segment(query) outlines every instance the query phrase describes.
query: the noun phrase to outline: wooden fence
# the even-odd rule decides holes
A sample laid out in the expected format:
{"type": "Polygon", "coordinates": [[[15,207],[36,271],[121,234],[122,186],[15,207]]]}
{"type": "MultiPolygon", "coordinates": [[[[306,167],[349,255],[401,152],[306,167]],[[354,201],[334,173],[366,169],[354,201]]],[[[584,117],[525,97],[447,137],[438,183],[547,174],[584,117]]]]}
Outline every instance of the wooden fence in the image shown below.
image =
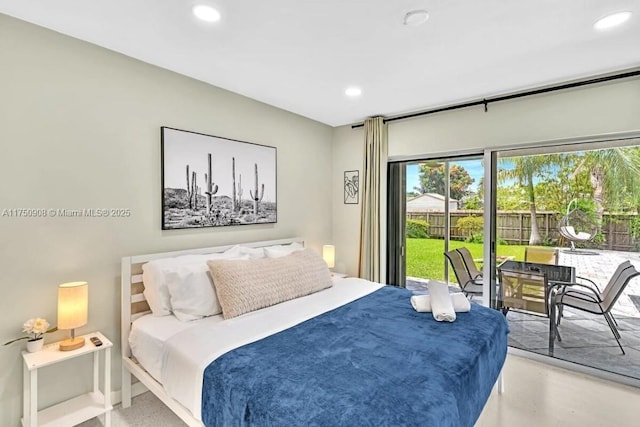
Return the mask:
{"type": "MultiPolygon", "coordinates": [[[[590,248],[625,251],[638,251],[640,247],[640,239],[633,238],[630,230],[632,221],[636,218],[638,214],[629,214],[625,215],[619,214],[611,215],[605,213],[603,220],[604,224],[602,232],[605,238],[604,243],[599,245],[592,243],[587,244],[590,248]]],[[[508,244],[521,245],[528,245],[531,228],[531,219],[529,211],[497,211],[497,236],[508,244]]],[[[558,224],[564,215],[555,212],[537,212],[537,218],[540,234],[545,244],[553,246],[569,246],[558,232],[558,224]]],[[[444,224],[444,212],[431,211],[433,212],[415,212],[407,213],[407,219],[418,219],[427,221],[429,225],[429,237],[444,238],[445,231],[444,224]]],[[[467,237],[461,229],[457,227],[458,219],[470,216],[483,217],[483,211],[479,210],[450,211],[451,229],[451,240],[463,240],[467,237]]]]}

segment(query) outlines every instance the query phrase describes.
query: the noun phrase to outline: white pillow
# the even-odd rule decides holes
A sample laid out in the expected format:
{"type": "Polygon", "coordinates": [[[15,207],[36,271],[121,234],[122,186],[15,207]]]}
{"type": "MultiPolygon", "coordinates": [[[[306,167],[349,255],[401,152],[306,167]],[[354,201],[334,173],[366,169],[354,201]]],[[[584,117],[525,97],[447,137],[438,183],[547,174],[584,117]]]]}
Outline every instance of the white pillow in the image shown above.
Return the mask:
{"type": "Polygon", "coordinates": [[[144,295],[154,316],[165,316],[172,314],[171,297],[167,284],[167,274],[176,271],[177,267],[198,264],[206,266],[207,260],[226,259],[245,259],[245,256],[228,252],[202,255],[186,255],[177,257],[157,259],[146,263],[142,266],[143,271],[144,295]]]}
{"type": "Polygon", "coordinates": [[[236,245],[224,252],[224,254],[234,257],[235,258],[223,258],[226,259],[238,259],[237,256],[248,255],[250,259],[257,259],[266,257],[264,251],[262,247],[256,248],[240,245],[236,245]]]}
{"type": "Polygon", "coordinates": [[[150,261],[142,266],[143,271],[144,295],[154,315],[159,316],[171,315],[171,310],[170,297],[166,283],[165,270],[190,263],[199,262],[206,263],[206,258],[202,255],[187,255],[182,257],[164,258],[150,261]]]}
{"type": "Polygon", "coordinates": [[[173,313],[180,321],[190,321],[221,313],[222,311],[213,287],[213,282],[208,273],[208,268],[206,264],[194,264],[186,266],[179,266],[172,270],[166,271],[166,280],[167,286],[170,296],[170,302],[173,313]]]}
{"type": "Polygon", "coordinates": [[[304,250],[304,246],[299,243],[295,242],[287,245],[277,245],[263,248],[265,253],[266,257],[271,258],[277,258],[285,256],[298,251],[304,250]]]}

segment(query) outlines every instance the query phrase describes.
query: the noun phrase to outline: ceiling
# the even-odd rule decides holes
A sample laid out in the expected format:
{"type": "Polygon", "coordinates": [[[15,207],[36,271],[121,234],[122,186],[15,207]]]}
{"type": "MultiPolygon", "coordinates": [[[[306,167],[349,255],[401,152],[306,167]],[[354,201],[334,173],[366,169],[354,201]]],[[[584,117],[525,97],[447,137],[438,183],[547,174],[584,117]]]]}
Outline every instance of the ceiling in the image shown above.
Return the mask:
{"type": "Polygon", "coordinates": [[[333,126],[356,123],[372,115],[389,116],[451,104],[640,66],[640,0],[271,0],[91,0],[0,0],[0,12],[83,40],[333,126]],[[612,12],[630,10],[635,14],[623,26],[603,32],[596,31],[592,24],[599,18],[612,12]],[[197,2],[217,7],[223,17],[219,22],[207,24],[196,19],[190,10],[197,2]],[[417,8],[429,11],[429,20],[421,26],[403,26],[404,14],[417,8]],[[353,100],[343,93],[350,84],[362,87],[362,95],[353,100]]]}

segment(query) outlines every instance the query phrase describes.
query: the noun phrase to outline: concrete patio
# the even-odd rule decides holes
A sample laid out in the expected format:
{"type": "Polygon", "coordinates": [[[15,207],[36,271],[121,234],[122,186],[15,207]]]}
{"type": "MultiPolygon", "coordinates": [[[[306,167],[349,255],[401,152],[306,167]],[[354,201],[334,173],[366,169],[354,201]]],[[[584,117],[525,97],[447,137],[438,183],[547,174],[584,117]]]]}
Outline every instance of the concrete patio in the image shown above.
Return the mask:
{"type": "MultiPolygon", "coordinates": [[[[564,360],[640,379],[640,276],[630,282],[612,311],[618,323],[622,344],[627,355],[622,354],[604,318],[600,316],[566,308],[559,330],[562,337],[562,342],[556,341],[553,357],[564,360]]],[[[565,250],[561,250],[558,264],[576,267],[577,276],[586,277],[598,284],[600,290],[604,288],[618,265],[626,260],[630,260],[635,267],[640,271],[640,254],[635,252],[599,251],[594,255],[585,254],[579,250],[574,253],[565,250]]],[[[510,325],[509,346],[541,354],[548,355],[549,318],[512,310],[506,315],[510,325]]],[[[419,293],[426,291],[425,279],[407,278],[407,288],[419,293]]],[[[452,290],[458,289],[453,283],[452,290]]]]}

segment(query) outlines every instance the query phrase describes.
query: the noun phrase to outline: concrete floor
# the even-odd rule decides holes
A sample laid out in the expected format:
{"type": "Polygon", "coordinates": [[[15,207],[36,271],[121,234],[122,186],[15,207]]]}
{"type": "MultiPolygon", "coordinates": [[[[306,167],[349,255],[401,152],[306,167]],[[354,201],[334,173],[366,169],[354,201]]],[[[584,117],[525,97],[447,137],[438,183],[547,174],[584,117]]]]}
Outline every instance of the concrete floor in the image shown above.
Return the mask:
{"type": "Polygon", "coordinates": [[[549,426],[560,427],[625,427],[638,426],[637,406],[640,401],[640,393],[638,389],[576,373],[509,354],[503,371],[505,388],[504,394],[498,394],[495,389],[474,427],[504,427],[508,426],[529,427],[549,426]]]}
{"type": "MultiPolygon", "coordinates": [[[[554,357],[563,360],[631,377],[640,379],[640,318],[634,318],[617,316],[622,344],[626,354],[622,353],[604,319],[600,316],[565,309],[565,315],[562,320],[559,330],[562,338],[562,342],[555,341],[554,357]]],[[[510,329],[509,346],[548,356],[548,341],[549,323],[548,318],[512,311],[507,314],[510,329]]]]}
{"type": "MultiPolygon", "coordinates": [[[[559,329],[563,342],[555,342],[554,358],[563,360],[631,377],[640,379],[640,276],[631,280],[612,311],[618,321],[622,344],[627,355],[622,354],[604,318],[600,316],[566,308],[559,329]]],[[[578,251],[574,253],[564,251],[560,251],[559,264],[576,267],[576,275],[592,279],[602,290],[619,264],[628,259],[640,270],[640,254],[614,251],[598,251],[597,255],[588,255],[578,251]]],[[[510,327],[509,346],[544,355],[548,355],[549,318],[515,311],[510,311],[507,315],[510,327]]],[[[425,279],[409,278],[406,287],[418,293],[426,292],[425,279]]],[[[454,283],[450,287],[450,291],[460,291],[454,283]]]]}

